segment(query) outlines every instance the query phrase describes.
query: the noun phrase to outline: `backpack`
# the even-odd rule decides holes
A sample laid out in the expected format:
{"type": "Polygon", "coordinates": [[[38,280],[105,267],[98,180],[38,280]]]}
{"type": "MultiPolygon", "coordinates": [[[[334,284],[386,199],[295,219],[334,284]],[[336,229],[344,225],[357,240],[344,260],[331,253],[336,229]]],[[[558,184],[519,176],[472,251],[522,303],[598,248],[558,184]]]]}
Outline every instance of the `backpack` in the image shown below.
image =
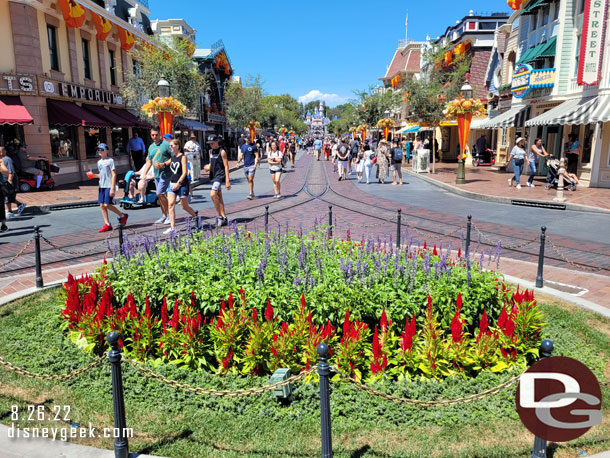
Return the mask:
{"type": "Polygon", "coordinates": [[[393,149],[393,160],[397,162],[400,161],[402,161],[403,157],[403,152],[402,148],[397,147],[393,149]]]}
{"type": "Polygon", "coordinates": [[[352,147],[350,153],[354,156],[356,156],[358,154],[359,150],[359,146],[356,142],[352,147]]]}

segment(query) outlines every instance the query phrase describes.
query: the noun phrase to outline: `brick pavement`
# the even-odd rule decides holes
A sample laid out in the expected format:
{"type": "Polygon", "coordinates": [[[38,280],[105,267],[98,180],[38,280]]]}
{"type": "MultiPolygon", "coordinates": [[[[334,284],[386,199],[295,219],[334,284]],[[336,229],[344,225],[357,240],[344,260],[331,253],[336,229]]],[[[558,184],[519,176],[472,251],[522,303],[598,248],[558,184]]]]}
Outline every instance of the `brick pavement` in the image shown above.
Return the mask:
{"type": "MultiPolygon", "coordinates": [[[[377,237],[388,242],[396,238],[396,210],[400,208],[402,212],[401,236],[403,243],[422,244],[425,239],[430,245],[435,243],[456,249],[461,243],[460,234],[465,228],[466,219],[406,204],[385,200],[359,190],[352,180],[337,182],[330,163],[314,162],[311,156],[305,155],[300,158],[294,171],[284,174],[282,185],[283,200],[275,201],[270,191],[262,194],[254,201],[245,200],[226,206],[230,218],[253,229],[262,230],[265,205],[270,207],[269,229],[274,230],[279,224],[283,231],[287,224],[291,229],[309,231],[313,226],[316,219],[319,225],[328,223],[328,207],[333,204],[333,219],[336,237],[345,238],[349,228],[352,239],[364,237],[377,237]],[[327,176],[329,186],[325,191],[327,176]],[[309,167],[309,177],[305,172],[309,167]]],[[[471,251],[493,250],[498,239],[506,246],[519,245],[530,240],[535,241],[521,249],[504,249],[499,270],[505,274],[531,281],[535,281],[538,251],[538,232],[520,230],[518,239],[512,226],[474,221],[471,251]],[[485,235],[480,244],[477,230],[485,235]]],[[[42,254],[45,282],[63,278],[79,264],[78,273],[94,270],[95,260],[99,263],[106,248],[92,249],[105,239],[104,234],[85,232],[52,238],[52,242],[58,246],[88,251],[78,258],[43,245],[42,254]],[[83,246],[82,240],[88,240],[83,246]]],[[[554,254],[549,245],[545,262],[545,280],[573,285],[583,290],[580,297],[610,309],[610,272],[591,273],[567,264],[554,254]]],[[[549,237],[564,255],[573,260],[592,266],[610,266],[610,246],[566,237],[556,237],[549,233],[549,237]]],[[[11,271],[0,272],[0,297],[34,286],[33,246],[11,266],[11,271]]],[[[151,224],[143,223],[128,227],[140,233],[152,233],[151,224]]],[[[215,216],[212,208],[200,212],[204,218],[215,216]]],[[[20,247],[8,246],[8,256],[15,254],[20,247]]],[[[111,235],[116,244],[116,233],[111,235]]]]}
{"type": "MultiPolygon", "coordinates": [[[[544,190],[545,177],[534,177],[535,188],[529,188],[525,185],[528,175],[524,174],[521,177],[522,188],[517,190],[514,186],[509,188],[507,180],[514,174],[495,171],[488,166],[466,167],[466,184],[457,186],[455,182],[457,167],[457,163],[436,163],[436,174],[419,174],[418,176],[453,186],[458,189],[478,195],[517,199],[522,199],[551,202],[556,195],[556,189],[544,190]]],[[[600,188],[578,187],[575,192],[565,191],[563,196],[567,199],[566,203],[583,205],[605,210],[610,210],[610,189],[600,188]]],[[[411,171],[411,166],[402,166],[406,171],[411,171]]]]}

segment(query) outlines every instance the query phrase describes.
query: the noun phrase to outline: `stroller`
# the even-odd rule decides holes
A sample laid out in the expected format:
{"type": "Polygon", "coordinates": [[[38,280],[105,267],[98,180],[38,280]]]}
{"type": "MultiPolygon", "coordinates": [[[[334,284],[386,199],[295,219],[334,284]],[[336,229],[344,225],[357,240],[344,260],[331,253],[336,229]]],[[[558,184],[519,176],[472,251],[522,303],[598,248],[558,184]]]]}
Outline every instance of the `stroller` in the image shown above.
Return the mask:
{"type": "MultiPolygon", "coordinates": [[[[545,189],[548,190],[552,188],[557,188],[558,185],[560,161],[557,159],[551,159],[547,161],[548,172],[547,181],[545,185],[545,189]]],[[[574,180],[564,175],[564,187],[570,191],[575,191],[577,186],[574,180]]]]}
{"type": "Polygon", "coordinates": [[[121,208],[128,209],[142,207],[146,207],[150,205],[158,205],[158,197],[155,191],[156,191],[155,185],[153,180],[150,180],[147,185],[143,198],[138,191],[137,186],[138,181],[142,178],[137,177],[134,171],[131,170],[126,173],[124,180],[119,180],[119,185],[123,188],[125,195],[119,202],[121,208]],[[130,185],[136,185],[134,199],[129,198],[129,193],[130,185]]]}

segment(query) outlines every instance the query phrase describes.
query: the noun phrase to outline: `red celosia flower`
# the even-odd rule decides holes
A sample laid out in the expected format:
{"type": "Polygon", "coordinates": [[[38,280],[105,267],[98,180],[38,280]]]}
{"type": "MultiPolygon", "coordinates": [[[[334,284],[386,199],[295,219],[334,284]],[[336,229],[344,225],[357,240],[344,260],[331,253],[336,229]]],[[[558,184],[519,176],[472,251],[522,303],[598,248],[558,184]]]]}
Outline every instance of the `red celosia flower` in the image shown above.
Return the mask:
{"type": "Polygon", "coordinates": [[[232,292],[230,292],[229,295],[228,299],[229,309],[233,309],[234,299],[232,295],[232,292]]]}
{"type": "Polygon", "coordinates": [[[385,307],[382,311],[381,319],[380,320],[380,326],[382,330],[385,333],[387,330],[388,326],[387,315],[386,317],[385,307]]]}
{"type": "Polygon", "coordinates": [[[233,355],[233,351],[230,349],[226,357],[222,359],[223,368],[226,370],[227,369],[228,369],[230,362],[232,359],[233,355]]]}
{"type": "Polygon", "coordinates": [[[161,314],[162,328],[165,329],[167,324],[168,318],[167,306],[166,297],[164,297],[163,300],[161,310],[161,314]]]}
{"type": "Polygon", "coordinates": [[[427,244],[425,240],[424,243],[423,249],[425,249],[423,250],[427,249],[427,244]]]}
{"type": "Polygon", "coordinates": [[[193,291],[192,290],[190,297],[191,306],[194,310],[196,307],[196,297],[193,291]]]}
{"type": "Polygon", "coordinates": [[[178,325],[179,321],[179,318],[178,301],[176,297],[173,312],[173,316],[171,322],[171,327],[175,330],[177,330],[178,325]]]}
{"type": "Polygon", "coordinates": [[[254,307],[252,310],[252,319],[254,324],[258,323],[257,322],[258,314],[257,316],[257,311],[254,307]]]}
{"type": "Polygon", "coordinates": [[[381,349],[378,336],[378,332],[377,325],[375,325],[375,326],[372,345],[373,357],[375,359],[379,358],[381,349]]]}
{"type": "Polygon", "coordinates": [[[438,252],[437,250],[436,243],[433,248],[433,255],[438,256],[438,252]]]}
{"type": "Polygon", "coordinates": [[[305,307],[306,307],[306,303],[304,294],[303,292],[300,300],[301,304],[301,312],[304,311],[305,307]]]}
{"type": "Polygon", "coordinates": [[[482,315],[479,328],[479,333],[477,337],[476,342],[478,343],[481,336],[485,334],[490,335],[491,335],[488,328],[488,318],[485,308],[483,314],[484,315],[482,315]]]}
{"type": "Polygon", "coordinates": [[[458,292],[458,295],[456,301],[456,307],[458,312],[460,312],[462,307],[462,302],[463,304],[461,292],[458,292]]]}
{"type": "Polygon", "coordinates": [[[245,305],[245,292],[242,285],[241,287],[240,285],[240,291],[239,289],[240,294],[240,298],[241,298],[242,305],[245,305]]]}
{"type": "Polygon", "coordinates": [[[274,317],[274,311],[273,307],[272,307],[269,299],[268,298],[268,303],[264,314],[266,322],[267,321],[273,321],[274,317]]]}
{"type": "Polygon", "coordinates": [[[145,300],[146,305],[145,306],[145,319],[146,317],[149,321],[151,317],[151,312],[150,301],[148,297],[146,297],[145,300]]]}
{"type": "Polygon", "coordinates": [[[432,309],[433,301],[431,296],[429,295],[428,294],[427,303],[427,308],[428,316],[431,316],[432,314],[432,309]]]}
{"type": "Polygon", "coordinates": [[[459,259],[461,256],[461,248],[458,249],[458,254],[457,255],[459,259]]]}
{"type": "Polygon", "coordinates": [[[460,318],[460,314],[459,310],[457,310],[452,320],[451,325],[452,343],[458,343],[462,341],[463,335],[463,326],[464,322],[460,318]]]}
{"type": "Polygon", "coordinates": [[[503,308],[497,322],[498,327],[503,330],[506,326],[506,323],[508,319],[508,317],[505,306],[503,308]]]}

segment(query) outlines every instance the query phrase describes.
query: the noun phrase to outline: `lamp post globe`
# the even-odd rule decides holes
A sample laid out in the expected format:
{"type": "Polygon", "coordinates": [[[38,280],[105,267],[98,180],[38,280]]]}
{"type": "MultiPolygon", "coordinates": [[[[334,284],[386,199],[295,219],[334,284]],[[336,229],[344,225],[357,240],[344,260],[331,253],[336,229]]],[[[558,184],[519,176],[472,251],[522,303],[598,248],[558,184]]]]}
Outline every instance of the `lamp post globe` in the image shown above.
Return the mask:
{"type": "Polygon", "coordinates": [[[472,87],[469,83],[468,81],[465,81],[460,91],[463,98],[467,99],[471,99],[473,96],[473,92],[474,92],[472,87]]]}
{"type": "Polygon", "coordinates": [[[162,76],[160,80],[158,81],[157,85],[159,96],[160,97],[169,97],[170,93],[170,86],[167,80],[165,80],[163,76],[162,76]]]}
{"type": "Polygon", "coordinates": [[[389,118],[390,116],[390,112],[389,110],[385,110],[384,115],[385,118],[389,118]]]}

